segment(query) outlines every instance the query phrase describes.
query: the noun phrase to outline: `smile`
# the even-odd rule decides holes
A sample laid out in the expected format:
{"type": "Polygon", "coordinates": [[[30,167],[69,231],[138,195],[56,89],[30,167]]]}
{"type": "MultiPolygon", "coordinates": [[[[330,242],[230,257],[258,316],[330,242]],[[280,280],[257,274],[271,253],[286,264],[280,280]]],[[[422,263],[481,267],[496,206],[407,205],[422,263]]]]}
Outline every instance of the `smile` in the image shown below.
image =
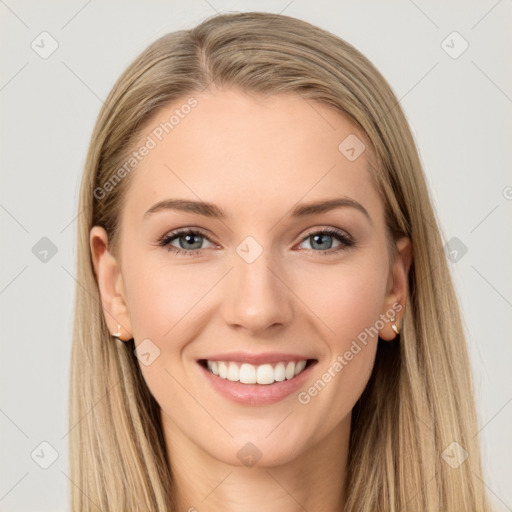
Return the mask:
{"type": "Polygon", "coordinates": [[[239,382],[245,384],[254,384],[267,385],[291,379],[300,374],[307,366],[309,360],[291,361],[283,361],[272,364],[266,363],[267,364],[256,365],[231,361],[218,361],[206,360],[206,367],[212,374],[233,382],[239,382]]]}
{"type": "Polygon", "coordinates": [[[275,355],[272,363],[267,356],[257,357],[244,357],[245,361],[224,360],[219,357],[214,359],[202,359],[197,362],[202,374],[213,390],[229,400],[248,406],[266,406],[276,403],[297,392],[305,385],[312,370],[318,361],[314,359],[294,358],[294,360],[279,360],[283,358],[275,355]],[[252,362],[246,361],[253,358],[252,362]]]}

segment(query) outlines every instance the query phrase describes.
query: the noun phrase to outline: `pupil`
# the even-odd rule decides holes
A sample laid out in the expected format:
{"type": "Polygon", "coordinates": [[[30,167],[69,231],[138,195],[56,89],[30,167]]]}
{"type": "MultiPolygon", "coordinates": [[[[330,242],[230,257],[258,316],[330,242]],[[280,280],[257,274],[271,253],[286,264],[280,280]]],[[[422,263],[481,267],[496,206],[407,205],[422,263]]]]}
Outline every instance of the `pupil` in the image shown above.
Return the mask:
{"type": "MultiPolygon", "coordinates": [[[[188,234],[183,236],[183,237],[186,241],[186,244],[190,244],[189,243],[193,245],[194,244],[193,239],[196,238],[200,238],[193,234],[188,234]]],[[[199,244],[200,246],[200,241],[199,244]]]]}
{"type": "MultiPolygon", "coordinates": [[[[331,236],[327,234],[318,234],[313,236],[314,242],[315,243],[317,243],[317,239],[321,239],[324,237],[328,237],[330,238],[331,236]]],[[[332,245],[332,241],[331,244],[325,243],[320,242],[320,248],[330,248],[332,245]]]]}

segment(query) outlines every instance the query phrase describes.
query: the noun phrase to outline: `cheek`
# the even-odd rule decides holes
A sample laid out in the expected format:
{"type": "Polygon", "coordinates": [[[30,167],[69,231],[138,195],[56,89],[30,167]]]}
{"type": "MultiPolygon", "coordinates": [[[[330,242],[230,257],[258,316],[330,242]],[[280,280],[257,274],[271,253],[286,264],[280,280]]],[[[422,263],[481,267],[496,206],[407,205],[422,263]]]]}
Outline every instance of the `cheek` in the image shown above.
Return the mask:
{"type": "Polygon", "coordinates": [[[302,280],[297,285],[297,295],[301,297],[317,318],[316,327],[321,330],[320,337],[323,341],[326,353],[321,364],[317,370],[317,379],[310,388],[302,390],[303,394],[299,396],[299,402],[305,405],[314,403],[313,408],[319,408],[327,426],[335,424],[350,411],[364,390],[372,371],[377,346],[379,320],[382,309],[387,279],[386,261],[378,261],[374,259],[371,263],[360,260],[356,265],[342,264],[322,269],[315,273],[314,286],[311,280],[302,280]]]}
{"type": "Polygon", "coordinates": [[[162,254],[157,254],[153,257],[134,251],[125,259],[126,289],[128,299],[132,329],[142,374],[150,390],[159,403],[164,403],[169,396],[174,396],[173,405],[187,406],[187,396],[183,397],[179,383],[186,379],[187,368],[184,364],[183,351],[192,340],[199,338],[206,322],[203,319],[206,294],[212,289],[219,280],[219,274],[206,267],[197,266],[193,268],[171,262],[167,261],[167,253],[162,250],[162,254]],[[150,364],[145,364],[144,355],[147,351],[151,354],[150,364]]]}
{"type": "Polygon", "coordinates": [[[311,272],[305,275],[301,273],[296,285],[297,295],[303,299],[308,308],[321,322],[322,330],[329,339],[329,345],[333,356],[335,352],[345,351],[353,339],[366,329],[374,326],[381,312],[384,299],[387,276],[387,269],[384,262],[378,262],[370,260],[330,266],[320,267],[313,273],[315,279],[311,279],[311,272]]]}
{"type": "MultiPolygon", "coordinates": [[[[194,323],[195,314],[199,310],[197,306],[201,299],[214,284],[218,280],[211,271],[197,267],[192,271],[180,265],[166,263],[165,256],[156,258],[133,254],[130,260],[126,262],[127,290],[132,327],[135,340],[141,340],[145,338],[153,339],[156,344],[167,349],[178,349],[179,345],[171,341],[181,339],[177,335],[186,326],[188,330],[194,323]]],[[[187,336],[192,335],[189,331],[187,336]]]]}
{"type": "Polygon", "coordinates": [[[133,251],[125,260],[126,290],[129,306],[131,324],[138,354],[140,354],[139,365],[146,384],[159,404],[164,404],[172,396],[172,407],[183,410],[190,406],[190,398],[182,389],[179,382],[183,382],[182,352],[189,341],[199,336],[202,326],[198,316],[201,311],[201,299],[218,279],[212,272],[200,271],[186,271],[184,266],[165,262],[165,256],[156,258],[133,251]],[[145,363],[143,356],[147,351],[150,355],[149,365],[145,363]]]}

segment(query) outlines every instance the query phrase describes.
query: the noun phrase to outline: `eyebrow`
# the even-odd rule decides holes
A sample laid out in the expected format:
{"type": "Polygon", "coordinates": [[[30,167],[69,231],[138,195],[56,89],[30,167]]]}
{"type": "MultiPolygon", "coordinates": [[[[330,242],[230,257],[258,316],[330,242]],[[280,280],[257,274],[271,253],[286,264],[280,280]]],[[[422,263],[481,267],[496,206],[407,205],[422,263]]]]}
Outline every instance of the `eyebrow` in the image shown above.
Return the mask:
{"type": "MultiPolygon", "coordinates": [[[[226,212],[216,205],[211,203],[193,200],[175,199],[167,199],[154,204],[144,215],[142,220],[145,220],[156,212],[167,210],[172,210],[192,213],[212,218],[223,219],[227,218],[226,212]]],[[[297,205],[292,209],[289,215],[292,217],[300,218],[327,212],[337,208],[348,207],[356,209],[365,215],[370,222],[373,223],[368,211],[359,202],[347,197],[341,197],[317,202],[305,203],[297,205]]]]}

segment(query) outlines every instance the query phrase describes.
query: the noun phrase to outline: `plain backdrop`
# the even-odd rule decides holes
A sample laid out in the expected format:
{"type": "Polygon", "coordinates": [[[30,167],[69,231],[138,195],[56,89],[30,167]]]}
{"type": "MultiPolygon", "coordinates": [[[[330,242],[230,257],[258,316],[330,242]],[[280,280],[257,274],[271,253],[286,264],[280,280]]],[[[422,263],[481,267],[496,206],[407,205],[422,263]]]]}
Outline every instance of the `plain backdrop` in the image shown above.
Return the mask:
{"type": "Polygon", "coordinates": [[[75,278],[77,195],[88,143],[100,106],[120,73],[148,44],[169,31],[189,28],[218,12],[259,10],[299,17],[339,35],[364,53],[386,77],[397,95],[414,132],[445,241],[465,320],[475,384],[487,486],[498,511],[512,510],[512,445],[510,433],[512,414],[512,348],[510,326],[512,307],[512,179],[511,166],[512,116],[511,1],[491,0],[468,2],[418,0],[387,2],[315,0],[251,1],[206,0],[178,1],[124,1],[75,0],[64,2],[0,0],[1,67],[0,74],[1,135],[0,220],[1,237],[0,296],[1,320],[0,399],[0,512],[68,510],[69,477],[67,444],[69,371],[75,278]]]}

